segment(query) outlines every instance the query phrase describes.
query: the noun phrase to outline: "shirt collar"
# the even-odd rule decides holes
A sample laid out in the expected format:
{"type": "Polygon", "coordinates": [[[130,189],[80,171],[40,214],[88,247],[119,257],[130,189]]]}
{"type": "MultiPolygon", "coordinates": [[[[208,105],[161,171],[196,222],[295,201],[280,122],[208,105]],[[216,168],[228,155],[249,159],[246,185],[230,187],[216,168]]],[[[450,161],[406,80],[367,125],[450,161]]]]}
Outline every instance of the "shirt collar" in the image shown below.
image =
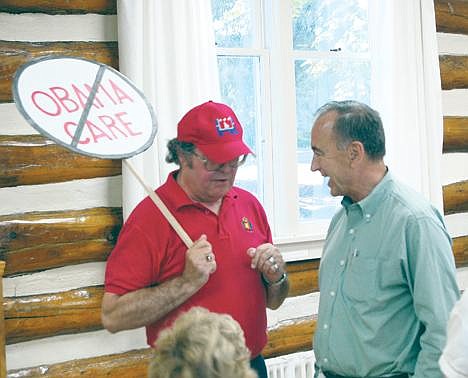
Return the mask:
{"type": "Polygon", "coordinates": [[[360,209],[361,213],[368,217],[373,216],[376,212],[378,208],[383,202],[393,179],[393,177],[387,167],[387,171],[382,179],[372,190],[368,195],[359,202],[355,203],[354,204],[350,197],[344,196],[341,202],[347,213],[351,208],[352,206],[360,209]]]}

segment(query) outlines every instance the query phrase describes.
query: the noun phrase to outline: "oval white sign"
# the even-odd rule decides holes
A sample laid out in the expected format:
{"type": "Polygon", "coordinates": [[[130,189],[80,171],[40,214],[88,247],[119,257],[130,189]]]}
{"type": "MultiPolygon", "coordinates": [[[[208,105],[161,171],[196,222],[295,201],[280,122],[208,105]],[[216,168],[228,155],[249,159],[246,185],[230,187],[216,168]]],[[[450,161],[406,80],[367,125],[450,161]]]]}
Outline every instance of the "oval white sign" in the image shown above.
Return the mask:
{"type": "Polygon", "coordinates": [[[20,112],[37,131],[59,144],[76,152],[95,157],[116,159],[127,158],[142,152],[151,146],[157,131],[157,122],[153,109],[142,93],[123,75],[109,66],[82,58],[59,56],[47,56],[29,62],[18,69],[13,82],[13,94],[15,103],[20,112]]]}

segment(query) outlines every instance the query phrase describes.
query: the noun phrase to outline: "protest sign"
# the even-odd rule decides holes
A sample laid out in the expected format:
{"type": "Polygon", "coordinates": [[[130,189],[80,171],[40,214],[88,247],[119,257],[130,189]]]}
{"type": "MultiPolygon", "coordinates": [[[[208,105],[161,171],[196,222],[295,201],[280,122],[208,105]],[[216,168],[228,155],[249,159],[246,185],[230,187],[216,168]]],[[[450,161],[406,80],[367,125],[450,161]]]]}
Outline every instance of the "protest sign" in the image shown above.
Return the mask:
{"type": "Polygon", "coordinates": [[[13,95],[16,106],[27,121],[44,136],[77,153],[99,158],[122,159],[145,189],[152,200],[189,249],[193,242],[156,193],[146,183],[126,158],[139,154],[151,146],[157,131],[157,122],[153,109],[142,93],[121,73],[104,64],[77,57],[55,56],[47,56],[27,62],[16,71],[13,83],[13,95]]]}
{"type": "Polygon", "coordinates": [[[81,58],[57,56],[46,56],[29,62],[18,69],[15,75],[13,86],[13,95],[17,108],[33,127],[42,134],[59,144],[79,153],[100,158],[127,158],[146,150],[152,143],[157,131],[157,121],[152,108],[142,93],[121,73],[106,65],[81,58]]]}

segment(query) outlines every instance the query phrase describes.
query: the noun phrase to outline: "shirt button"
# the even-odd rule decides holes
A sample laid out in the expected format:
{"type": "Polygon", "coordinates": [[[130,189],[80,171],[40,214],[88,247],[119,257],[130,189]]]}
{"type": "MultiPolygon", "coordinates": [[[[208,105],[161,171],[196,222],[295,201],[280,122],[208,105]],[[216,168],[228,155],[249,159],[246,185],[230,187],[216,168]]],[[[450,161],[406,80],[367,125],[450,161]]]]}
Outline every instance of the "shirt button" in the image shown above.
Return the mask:
{"type": "Polygon", "coordinates": [[[325,357],[323,360],[324,363],[328,363],[328,358],[325,357]]]}
{"type": "Polygon", "coordinates": [[[330,294],[332,297],[335,296],[335,292],[333,291],[331,291],[330,294]]]}
{"type": "Polygon", "coordinates": [[[365,215],[366,222],[370,222],[371,214],[368,213],[366,214],[365,215]]]}
{"type": "Polygon", "coordinates": [[[325,330],[328,329],[328,324],[324,324],[323,327],[325,330]]]}
{"type": "Polygon", "coordinates": [[[355,230],[353,228],[349,230],[349,234],[352,234],[350,235],[354,234],[355,230]]]}
{"type": "Polygon", "coordinates": [[[339,266],[344,266],[345,262],[344,260],[340,260],[339,264],[341,265],[339,266]]]}

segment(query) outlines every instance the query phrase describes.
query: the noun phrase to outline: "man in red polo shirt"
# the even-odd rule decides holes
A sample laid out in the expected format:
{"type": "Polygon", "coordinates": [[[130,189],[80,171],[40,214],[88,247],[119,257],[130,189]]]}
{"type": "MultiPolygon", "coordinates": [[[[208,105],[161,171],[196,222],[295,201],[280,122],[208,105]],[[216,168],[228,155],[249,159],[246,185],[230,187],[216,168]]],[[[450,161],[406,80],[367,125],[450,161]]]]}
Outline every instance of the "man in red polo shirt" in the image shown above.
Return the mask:
{"type": "Polygon", "coordinates": [[[267,341],[266,308],[277,309],[287,296],[289,286],[285,270],[285,264],[279,251],[272,243],[271,231],[263,208],[253,195],[233,185],[237,169],[251,151],[242,139],[243,130],[234,112],[226,105],[209,101],[190,110],[178,123],[177,138],[169,140],[167,161],[179,164],[179,169],[169,174],[167,181],[156,192],[195,243],[188,250],[149,197],[140,202],[122,228],[118,241],[107,262],[105,281],[105,292],[102,303],[102,321],[105,328],[113,332],[145,326],[148,344],[152,346],[161,330],[171,325],[178,315],[194,306],[202,306],[214,312],[230,314],[242,327],[252,358],[251,363],[261,377],[266,377],[266,369],[261,353],[267,341]]]}

